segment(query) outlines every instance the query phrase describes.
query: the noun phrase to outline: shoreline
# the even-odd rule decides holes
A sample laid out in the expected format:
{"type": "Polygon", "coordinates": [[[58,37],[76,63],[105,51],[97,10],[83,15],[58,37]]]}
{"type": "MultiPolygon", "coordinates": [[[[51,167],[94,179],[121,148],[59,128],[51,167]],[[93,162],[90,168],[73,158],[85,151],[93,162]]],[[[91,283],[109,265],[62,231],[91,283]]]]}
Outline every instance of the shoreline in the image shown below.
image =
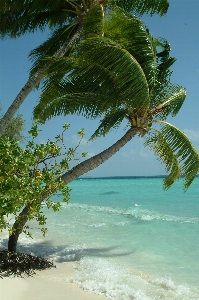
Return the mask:
{"type": "MultiPolygon", "coordinates": [[[[35,271],[36,274],[31,277],[24,276],[23,278],[17,277],[6,277],[0,278],[0,300],[36,300],[36,296],[38,300],[53,300],[57,299],[62,300],[107,300],[108,298],[102,295],[97,294],[88,290],[85,290],[79,287],[76,283],[70,282],[70,277],[72,277],[76,270],[78,266],[78,262],[66,262],[58,263],[55,261],[54,263],[57,268],[52,268],[39,271],[35,271]]],[[[7,237],[7,231],[3,230],[0,234],[0,238],[4,238],[7,237]]]]}
{"type": "Polygon", "coordinates": [[[48,270],[37,271],[33,277],[26,277],[22,278],[16,277],[8,277],[0,278],[0,299],[7,300],[35,300],[35,296],[39,300],[53,300],[57,299],[62,300],[107,300],[108,298],[102,295],[98,295],[93,292],[81,289],[77,284],[70,282],[70,278],[74,273],[77,267],[77,263],[67,262],[69,263],[56,263],[56,268],[46,269],[48,270]],[[65,281],[64,278],[69,279],[65,281]]]}

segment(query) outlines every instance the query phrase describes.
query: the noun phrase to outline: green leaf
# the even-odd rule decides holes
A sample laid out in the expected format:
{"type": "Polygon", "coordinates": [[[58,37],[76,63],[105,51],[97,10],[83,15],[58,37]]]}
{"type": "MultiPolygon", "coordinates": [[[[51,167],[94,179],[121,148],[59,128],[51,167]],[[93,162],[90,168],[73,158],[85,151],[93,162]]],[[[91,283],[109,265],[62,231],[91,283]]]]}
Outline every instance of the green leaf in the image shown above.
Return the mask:
{"type": "Polygon", "coordinates": [[[89,37],[96,36],[102,36],[103,34],[104,12],[103,5],[97,4],[85,14],[82,24],[83,24],[83,34],[82,34],[84,39],[89,37]]]}
{"type": "Polygon", "coordinates": [[[141,0],[143,1],[137,0],[109,0],[109,3],[113,5],[115,4],[116,5],[122,8],[127,11],[132,13],[136,13],[142,15],[146,13],[148,13],[152,15],[156,13],[160,15],[161,16],[165,14],[166,14],[167,11],[169,6],[169,1],[167,0],[141,0]]]}
{"type": "Polygon", "coordinates": [[[151,128],[152,133],[150,133],[150,135],[146,140],[144,144],[145,148],[146,147],[153,152],[156,156],[158,160],[165,164],[166,168],[166,172],[170,172],[170,173],[164,180],[164,188],[167,189],[180,177],[180,166],[179,164],[176,156],[166,139],[162,133],[158,131],[153,131],[153,128],[151,128]]]}
{"type": "Polygon", "coordinates": [[[128,110],[123,109],[120,109],[112,111],[106,113],[103,119],[100,121],[100,125],[91,137],[90,140],[92,140],[99,136],[105,136],[111,129],[119,127],[119,126],[125,117],[126,111],[128,110]]]}
{"type": "Polygon", "coordinates": [[[148,86],[145,75],[141,67],[134,57],[130,53],[124,49],[121,49],[115,46],[108,45],[91,49],[91,50],[84,53],[83,56],[90,66],[92,64],[99,65],[105,69],[106,71],[111,73],[115,83],[115,88],[117,88],[123,100],[124,106],[126,102],[130,102],[128,104],[141,109],[149,105],[149,93],[148,86]]]}
{"type": "Polygon", "coordinates": [[[0,31],[1,37],[5,37],[6,35],[10,37],[18,37],[26,33],[30,33],[38,30],[44,31],[48,25],[51,28],[55,28],[58,26],[62,26],[67,23],[75,20],[77,16],[71,4],[66,1],[60,0],[51,0],[39,2],[36,0],[1,0],[0,5],[0,31]]]}
{"type": "Polygon", "coordinates": [[[184,183],[185,191],[189,187],[196,175],[199,170],[199,155],[198,153],[190,141],[184,133],[174,126],[166,122],[160,121],[163,125],[160,131],[161,133],[164,137],[178,160],[178,161],[180,165],[181,174],[184,178],[184,183]]]}
{"type": "MultiPolygon", "coordinates": [[[[49,65],[48,75],[50,73],[52,69],[54,70],[53,57],[56,52],[69,40],[74,33],[77,28],[78,24],[75,22],[72,24],[67,24],[63,26],[60,28],[56,29],[52,32],[50,37],[43,43],[36,48],[31,51],[29,55],[30,60],[33,64],[31,68],[31,70],[30,75],[34,75],[34,73],[45,67],[49,65]]],[[[64,54],[67,55],[65,56],[69,55],[69,52],[64,54]]],[[[45,72],[47,72],[46,69],[45,72]]]]}
{"type": "Polygon", "coordinates": [[[157,70],[156,69],[157,60],[156,57],[156,53],[157,39],[153,38],[146,26],[141,20],[136,17],[126,13],[121,9],[117,7],[113,7],[107,18],[105,22],[105,36],[113,40],[119,44],[129,52],[138,62],[142,68],[146,76],[149,87],[155,83],[157,70]]]}
{"type": "MultiPolygon", "coordinates": [[[[78,64],[68,76],[59,83],[51,78],[45,86],[39,102],[34,111],[34,117],[42,119],[43,123],[47,119],[60,114],[80,113],[87,117],[97,117],[109,109],[120,105],[128,107],[130,109],[135,108],[139,111],[141,111],[149,106],[149,91],[147,81],[144,72],[139,64],[130,53],[123,49],[110,45],[99,46],[90,48],[90,44],[91,38],[88,43],[84,41],[85,48],[89,46],[88,50],[83,52],[78,58],[78,64]]],[[[94,38],[94,40],[100,41],[101,39],[94,38]]]]}
{"type": "Polygon", "coordinates": [[[162,103],[157,106],[157,109],[161,108],[166,107],[166,116],[164,113],[164,117],[168,116],[170,113],[173,117],[176,116],[185,100],[186,96],[186,89],[180,86],[176,85],[172,85],[168,91],[168,93],[166,99],[162,103]]]}
{"type": "Polygon", "coordinates": [[[66,123],[63,125],[63,129],[68,130],[70,128],[70,124],[66,123]]]}
{"type": "Polygon", "coordinates": [[[85,129],[83,127],[78,133],[79,136],[83,138],[85,135],[85,129]]]}

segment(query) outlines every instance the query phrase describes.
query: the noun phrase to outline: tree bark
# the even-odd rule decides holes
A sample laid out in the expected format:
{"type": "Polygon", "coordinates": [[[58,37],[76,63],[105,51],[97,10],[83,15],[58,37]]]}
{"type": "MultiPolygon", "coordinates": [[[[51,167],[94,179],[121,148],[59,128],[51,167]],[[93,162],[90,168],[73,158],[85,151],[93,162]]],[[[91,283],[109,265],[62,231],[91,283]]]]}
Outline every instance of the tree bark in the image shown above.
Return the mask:
{"type": "MultiPolygon", "coordinates": [[[[127,143],[135,136],[138,130],[137,128],[132,128],[134,129],[129,129],[123,137],[111,146],[105,150],[98,154],[86,160],[74,167],[63,175],[62,176],[62,180],[67,184],[80,176],[97,167],[106,161],[117,152],[127,143]]],[[[9,236],[8,247],[8,251],[11,251],[16,252],[16,249],[19,236],[22,231],[24,226],[28,220],[29,205],[26,205],[19,215],[18,219],[15,222],[13,226],[13,231],[11,235],[9,236]]],[[[46,193],[42,198],[38,200],[39,205],[49,194],[46,193]]]]}
{"type": "Polygon", "coordinates": [[[8,251],[15,252],[16,252],[17,244],[19,236],[20,235],[22,231],[24,226],[28,220],[28,218],[29,206],[27,205],[22,211],[19,215],[18,219],[15,222],[13,226],[13,229],[12,234],[9,235],[8,246],[8,251]]]}
{"type": "MultiPolygon", "coordinates": [[[[6,128],[11,121],[17,111],[24,101],[28,95],[40,82],[44,77],[45,72],[44,72],[51,64],[52,63],[47,63],[44,67],[29,78],[29,79],[19,93],[3,117],[0,121],[0,136],[2,136],[6,128]]],[[[80,35],[82,31],[82,25],[80,24],[74,34],[67,43],[64,44],[54,55],[54,57],[62,57],[75,43],[80,37],[80,35]]]]}

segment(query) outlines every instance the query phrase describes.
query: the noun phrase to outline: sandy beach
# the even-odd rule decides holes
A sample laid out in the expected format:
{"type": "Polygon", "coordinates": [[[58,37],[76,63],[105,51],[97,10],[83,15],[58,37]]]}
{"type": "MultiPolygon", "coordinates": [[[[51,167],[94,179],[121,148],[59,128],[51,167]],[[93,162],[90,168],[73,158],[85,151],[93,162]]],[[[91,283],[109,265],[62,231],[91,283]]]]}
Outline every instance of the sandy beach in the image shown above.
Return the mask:
{"type": "Polygon", "coordinates": [[[56,263],[56,268],[54,268],[42,271],[38,271],[34,277],[18,278],[6,278],[0,279],[0,300],[36,300],[34,299],[43,300],[53,300],[57,299],[62,300],[107,300],[107,298],[103,296],[84,290],[78,287],[75,283],[69,282],[64,281],[64,278],[68,278],[75,272],[75,268],[78,266],[74,263],[56,263]]]}

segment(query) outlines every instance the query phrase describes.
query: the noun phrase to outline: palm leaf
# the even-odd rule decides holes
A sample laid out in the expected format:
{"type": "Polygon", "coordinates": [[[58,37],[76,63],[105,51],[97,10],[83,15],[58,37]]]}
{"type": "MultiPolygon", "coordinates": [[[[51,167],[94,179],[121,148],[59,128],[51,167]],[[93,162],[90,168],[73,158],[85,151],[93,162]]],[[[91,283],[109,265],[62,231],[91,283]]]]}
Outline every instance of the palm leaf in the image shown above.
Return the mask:
{"type": "Polygon", "coordinates": [[[61,115],[80,114],[87,118],[96,118],[101,116],[103,111],[106,111],[109,107],[108,103],[110,99],[106,97],[96,93],[89,93],[85,92],[85,93],[75,91],[75,92],[70,91],[67,95],[66,90],[64,95],[56,98],[54,98],[45,105],[44,106],[42,102],[34,108],[34,117],[38,122],[43,123],[48,119],[61,115]],[[103,103],[103,108],[101,107],[103,103]]]}
{"type": "MultiPolygon", "coordinates": [[[[45,30],[46,27],[54,28],[76,21],[78,12],[76,8],[79,7],[79,14],[82,8],[86,10],[85,3],[88,2],[88,6],[92,4],[92,1],[76,1],[50,0],[46,1],[32,0],[0,0],[0,36],[3,37],[7,36],[12,37],[18,37],[26,33],[34,32],[37,30],[45,30]]],[[[152,14],[157,13],[161,15],[165,14],[168,8],[168,0],[142,0],[144,1],[136,0],[108,0],[108,5],[116,5],[130,13],[134,12],[140,14],[148,13],[152,14]]]]}
{"type": "Polygon", "coordinates": [[[61,0],[50,0],[46,1],[32,0],[14,0],[16,1],[8,0],[2,0],[0,4],[0,31],[1,37],[5,37],[7,35],[11,37],[18,37],[26,33],[33,32],[40,30],[45,30],[46,26],[55,27],[59,25],[63,25],[75,20],[77,16],[75,12],[67,12],[67,10],[73,10],[71,5],[65,1],[61,0]]]}
{"type": "Polygon", "coordinates": [[[149,128],[153,131],[152,135],[151,133],[149,138],[147,138],[144,144],[145,148],[146,147],[154,153],[158,159],[160,161],[165,164],[166,168],[166,172],[170,172],[168,176],[164,179],[164,189],[168,189],[175,181],[180,175],[180,166],[178,162],[177,158],[169,144],[161,132],[157,131],[152,128],[149,128]]]}
{"type": "Polygon", "coordinates": [[[111,111],[105,114],[104,118],[100,121],[100,125],[91,137],[90,140],[92,140],[100,136],[105,136],[110,130],[114,128],[115,129],[119,127],[123,120],[127,112],[127,110],[125,109],[118,109],[114,111],[111,111]]]}
{"type": "Polygon", "coordinates": [[[160,95],[156,95],[156,105],[154,109],[151,110],[151,115],[155,114],[157,119],[165,120],[167,116],[171,114],[173,118],[178,113],[186,97],[186,89],[178,85],[173,84],[168,84],[168,85],[164,87],[164,95],[163,95],[162,91],[160,95]],[[155,112],[157,111],[158,113],[155,112]]]}
{"type": "Polygon", "coordinates": [[[181,175],[184,176],[184,182],[185,190],[187,189],[197,174],[197,173],[199,169],[199,157],[198,153],[190,141],[184,133],[174,126],[168,123],[163,121],[158,121],[163,124],[161,129],[160,131],[167,141],[167,142],[175,154],[180,164],[181,168],[181,175]]]}
{"type": "Polygon", "coordinates": [[[146,76],[149,87],[155,83],[156,79],[157,66],[156,51],[156,39],[154,39],[145,25],[142,21],[137,18],[126,13],[121,9],[115,6],[110,13],[105,23],[105,36],[106,36],[116,41],[132,55],[138,62],[142,68],[146,76]]]}
{"type": "Polygon", "coordinates": [[[169,1],[167,0],[110,0],[108,1],[110,5],[116,5],[127,11],[132,13],[136,13],[140,15],[142,15],[146,13],[150,13],[152,15],[156,13],[157,13],[162,16],[162,15],[166,14],[167,11],[169,6],[169,1]]]}
{"type": "MultiPolygon", "coordinates": [[[[63,25],[57,29],[53,31],[50,38],[38,47],[36,49],[32,50],[29,56],[31,61],[34,63],[31,69],[31,76],[38,70],[42,68],[46,63],[46,58],[54,55],[60,48],[62,45],[67,43],[67,40],[69,40],[76,30],[78,26],[78,22],[75,21],[71,24],[63,25]]],[[[83,21],[83,26],[82,37],[86,37],[96,35],[102,36],[103,32],[103,27],[104,13],[102,5],[97,5],[92,9],[84,16],[83,21]]],[[[64,54],[65,56],[69,55],[69,52],[64,54]]],[[[71,53],[71,48],[70,51],[71,53]]],[[[72,6],[72,2],[71,3],[72,6]]]]}
{"type": "Polygon", "coordinates": [[[149,93],[148,84],[144,73],[141,67],[134,57],[127,51],[116,46],[108,45],[103,46],[89,49],[88,51],[83,51],[83,53],[79,60],[85,62],[85,68],[92,64],[99,65],[105,69],[106,69],[108,73],[111,72],[114,77],[114,81],[116,87],[120,93],[123,104],[131,108],[131,107],[136,108],[141,111],[145,108],[149,106],[149,93]]]}
{"type": "MultiPolygon", "coordinates": [[[[74,23],[70,25],[66,25],[54,31],[49,39],[48,39],[42,44],[30,52],[29,57],[33,65],[32,64],[30,75],[32,75],[37,71],[43,67],[45,65],[46,65],[47,61],[52,62],[53,56],[60,48],[61,46],[67,42],[74,33],[77,28],[78,24],[74,23]]],[[[69,53],[64,54],[68,56],[69,53]]],[[[51,69],[52,71],[52,67],[51,65],[51,69]]]]}
{"type": "Polygon", "coordinates": [[[173,85],[170,90],[170,93],[165,101],[158,106],[157,108],[161,108],[166,106],[167,108],[167,112],[168,114],[172,114],[172,116],[175,116],[179,111],[182,105],[183,104],[186,97],[186,89],[180,86],[174,85],[173,85]]]}
{"type": "Polygon", "coordinates": [[[83,26],[83,37],[84,39],[88,37],[96,36],[97,35],[101,36],[103,35],[104,27],[104,10],[102,5],[96,5],[96,6],[88,11],[85,15],[82,22],[83,26]]]}
{"type": "Polygon", "coordinates": [[[164,60],[160,65],[159,63],[158,69],[159,73],[158,71],[158,80],[161,85],[162,82],[163,84],[166,78],[167,81],[169,77],[170,79],[171,72],[169,70],[172,65],[173,65],[176,60],[174,57],[168,57],[168,58],[164,60]]]}
{"type": "Polygon", "coordinates": [[[121,100],[121,98],[115,86],[114,78],[113,74],[102,67],[98,65],[91,66],[85,69],[84,72],[80,68],[75,69],[64,79],[60,81],[58,77],[60,73],[63,61],[64,60],[56,62],[59,72],[59,74],[55,73],[50,78],[46,80],[43,86],[43,92],[40,97],[40,101],[34,110],[34,117],[42,122],[56,115],[75,113],[81,113],[86,117],[94,117],[99,116],[110,108],[114,109],[116,105],[119,107],[121,100]],[[58,110],[55,109],[55,103],[60,106],[58,110]],[[85,113],[86,110],[87,116],[85,113]]]}
{"type": "MultiPolygon", "coordinates": [[[[97,48],[89,49],[89,51],[84,51],[82,55],[76,60],[76,64],[72,68],[71,72],[67,69],[68,74],[59,82],[58,78],[64,74],[64,69],[56,67],[56,72],[46,82],[44,86],[40,101],[35,112],[35,116],[38,117],[39,107],[43,109],[48,103],[57,99],[67,99],[69,96],[71,100],[72,95],[70,95],[72,87],[72,94],[77,93],[84,95],[87,95],[93,93],[101,96],[101,103],[99,100],[98,105],[99,110],[102,114],[108,109],[114,109],[117,105],[118,109],[121,105],[130,109],[137,108],[138,112],[149,106],[148,86],[145,76],[141,68],[135,59],[125,50],[112,46],[105,45],[97,48]]],[[[90,104],[91,112],[93,109],[93,104],[87,99],[87,112],[90,104]]],[[[71,109],[74,114],[73,106],[76,107],[75,98],[71,102],[71,109]]],[[[48,109],[48,118],[50,118],[50,112],[48,109]]],[[[44,114],[40,117],[44,120],[44,114]]],[[[58,60],[56,63],[61,64],[58,60]]],[[[63,110],[57,110],[60,112],[63,110]]]]}
{"type": "MultiPolygon", "coordinates": [[[[35,118],[42,118],[43,120],[44,115],[39,116],[39,112],[43,110],[50,103],[57,99],[67,99],[69,96],[71,100],[72,95],[82,94],[82,99],[85,98],[85,101],[82,100],[82,105],[87,100],[87,110],[90,105],[92,111],[94,102],[99,108],[103,112],[104,112],[111,107],[119,106],[119,99],[121,102],[121,99],[118,91],[115,87],[114,77],[113,74],[102,67],[98,65],[92,65],[87,68],[80,68],[80,66],[73,65],[73,61],[68,58],[64,60],[60,60],[55,62],[56,68],[60,72],[56,72],[45,81],[43,87],[43,92],[40,97],[40,101],[34,110],[34,114],[35,118]],[[100,97],[101,101],[96,102],[87,97],[92,94],[96,94],[100,97]],[[65,72],[67,67],[73,69],[69,74],[65,76],[65,72]]],[[[70,105],[72,113],[74,113],[73,103],[76,108],[78,113],[78,110],[75,102],[76,100],[75,95],[74,98],[70,105]]],[[[50,118],[50,112],[49,110],[48,118],[50,118]]],[[[68,113],[69,111],[70,107],[68,107],[68,113]]],[[[51,117],[55,115],[53,114],[51,117]]]]}

